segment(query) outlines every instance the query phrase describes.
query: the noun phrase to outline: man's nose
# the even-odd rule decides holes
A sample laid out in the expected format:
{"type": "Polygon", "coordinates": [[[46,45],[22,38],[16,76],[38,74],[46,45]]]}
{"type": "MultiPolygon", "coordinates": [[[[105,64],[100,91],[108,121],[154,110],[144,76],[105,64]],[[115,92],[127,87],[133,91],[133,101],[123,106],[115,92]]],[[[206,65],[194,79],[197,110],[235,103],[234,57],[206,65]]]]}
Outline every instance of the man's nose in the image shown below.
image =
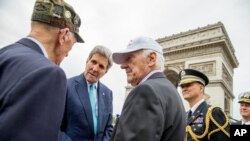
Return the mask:
{"type": "Polygon", "coordinates": [[[92,69],[95,71],[99,70],[98,69],[98,65],[94,65],[92,69]]]}
{"type": "Polygon", "coordinates": [[[127,66],[125,63],[122,63],[120,67],[122,68],[120,69],[124,69],[128,67],[127,66]]]}

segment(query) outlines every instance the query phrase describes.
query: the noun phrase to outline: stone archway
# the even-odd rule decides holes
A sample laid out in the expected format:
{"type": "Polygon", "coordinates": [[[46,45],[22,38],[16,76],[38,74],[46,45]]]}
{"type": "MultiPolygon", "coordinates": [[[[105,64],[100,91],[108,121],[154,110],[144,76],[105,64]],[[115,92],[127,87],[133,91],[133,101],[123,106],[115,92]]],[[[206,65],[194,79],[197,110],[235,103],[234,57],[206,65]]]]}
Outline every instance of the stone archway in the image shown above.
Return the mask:
{"type": "Polygon", "coordinates": [[[178,73],[170,69],[166,69],[165,71],[164,69],[164,73],[170,82],[176,87],[178,87],[179,78],[178,77],[178,73]]]}
{"type": "Polygon", "coordinates": [[[156,40],[163,48],[166,69],[164,72],[170,81],[176,86],[176,82],[178,81],[176,77],[179,71],[185,68],[189,68],[196,69],[203,72],[208,76],[210,81],[205,90],[206,95],[205,96],[206,101],[215,106],[221,107],[227,114],[231,115],[232,111],[232,107],[234,97],[233,90],[233,82],[234,68],[237,68],[239,64],[234,52],[234,49],[224,26],[221,22],[185,32],[162,38],[156,40]]]}

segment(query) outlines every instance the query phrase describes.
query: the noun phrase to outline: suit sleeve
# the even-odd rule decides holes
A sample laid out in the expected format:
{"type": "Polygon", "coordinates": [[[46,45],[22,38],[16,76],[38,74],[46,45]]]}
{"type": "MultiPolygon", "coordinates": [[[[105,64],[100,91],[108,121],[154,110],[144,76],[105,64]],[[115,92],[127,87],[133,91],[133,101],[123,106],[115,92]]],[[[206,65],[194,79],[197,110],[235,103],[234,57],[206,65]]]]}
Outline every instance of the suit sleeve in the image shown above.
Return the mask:
{"type": "MultiPolygon", "coordinates": [[[[212,112],[212,116],[215,120],[220,126],[221,128],[224,125],[226,125],[224,129],[223,127],[224,132],[220,130],[219,131],[212,134],[211,135],[210,139],[212,140],[210,141],[228,141],[230,140],[229,136],[228,136],[224,133],[230,134],[230,126],[228,121],[226,117],[226,115],[219,107],[215,107],[212,112]]],[[[210,132],[219,128],[218,125],[217,127],[213,121],[209,121],[211,122],[211,128],[210,132]]]]}
{"type": "Polygon", "coordinates": [[[66,97],[66,101],[64,113],[62,121],[60,128],[60,130],[58,136],[58,141],[72,141],[70,137],[66,134],[67,122],[67,107],[66,109],[67,105],[68,96],[69,96],[67,92],[66,97]]]}
{"type": "Polygon", "coordinates": [[[114,141],[156,141],[160,140],[161,133],[164,123],[164,114],[162,106],[159,99],[151,87],[147,85],[141,85],[133,92],[135,93],[129,93],[131,94],[130,99],[127,104],[125,103],[123,110],[123,112],[119,120],[116,131],[112,138],[113,140],[114,141]]]}
{"type": "Polygon", "coordinates": [[[15,136],[14,140],[25,141],[45,141],[54,141],[57,139],[58,133],[63,115],[64,108],[66,95],[66,78],[65,74],[61,68],[53,66],[43,66],[30,72],[22,77],[12,89],[12,91],[7,98],[5,106],[9,109],[2,113],[2,118],[8,119],[7,123],[1,125],[6,128],[6,133],[4,132],[6,138],[15,136]]]}

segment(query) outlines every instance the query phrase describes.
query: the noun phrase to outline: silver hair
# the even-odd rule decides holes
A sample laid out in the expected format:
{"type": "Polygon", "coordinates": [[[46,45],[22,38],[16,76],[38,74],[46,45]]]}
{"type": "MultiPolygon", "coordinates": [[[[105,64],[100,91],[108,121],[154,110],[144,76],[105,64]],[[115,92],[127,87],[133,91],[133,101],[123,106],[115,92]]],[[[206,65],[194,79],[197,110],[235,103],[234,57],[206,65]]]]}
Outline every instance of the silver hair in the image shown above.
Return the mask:
{"type": "Polygon", "coordinates": [[[143,51],[144,57],[147,57],[150,53],[151,52],[155,52],[156,54],[156,66],[160,67],[160,70],[163,71],[164,71],[164,58],[163,54],[160,53],[153,50],[145,49],[143,51]]]}
{"type": "Polygon", "coordinates": [[[90,53],[87,59],[88,62],[92,57],[94,54],[99,54],[103,56],[108,59],[108,62],[107,71],[112,67],[113,63],[113,61],[111,57],[112,53],[111,50],[106,47],[101,45],[98,45],[94,47],[90,53]]]}

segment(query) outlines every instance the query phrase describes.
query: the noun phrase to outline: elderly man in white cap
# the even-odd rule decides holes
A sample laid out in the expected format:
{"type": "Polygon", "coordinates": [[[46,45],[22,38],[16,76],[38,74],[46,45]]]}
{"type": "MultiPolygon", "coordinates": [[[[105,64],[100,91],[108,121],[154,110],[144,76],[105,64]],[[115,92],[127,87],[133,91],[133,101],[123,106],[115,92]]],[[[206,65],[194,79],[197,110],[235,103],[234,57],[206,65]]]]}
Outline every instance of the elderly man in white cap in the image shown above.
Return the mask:
{"type": "Polygon", "coordinates": [[[121,115],[117,121],[112,137],[111,141],[180,141],[184,141],[185,129],[185,111],[180,97],[175,87],[164,75],[162,72],[164,63],[162,48],[155,40],[147,37],[139,37],[131,40],[127,47],[124,51],[113,53],[112,57],[115,63],[120,64],[122,69],[124,69],[127,75],[127,82],[134,86],[133,90],[129,94],[124,104],[121,115]]]}

